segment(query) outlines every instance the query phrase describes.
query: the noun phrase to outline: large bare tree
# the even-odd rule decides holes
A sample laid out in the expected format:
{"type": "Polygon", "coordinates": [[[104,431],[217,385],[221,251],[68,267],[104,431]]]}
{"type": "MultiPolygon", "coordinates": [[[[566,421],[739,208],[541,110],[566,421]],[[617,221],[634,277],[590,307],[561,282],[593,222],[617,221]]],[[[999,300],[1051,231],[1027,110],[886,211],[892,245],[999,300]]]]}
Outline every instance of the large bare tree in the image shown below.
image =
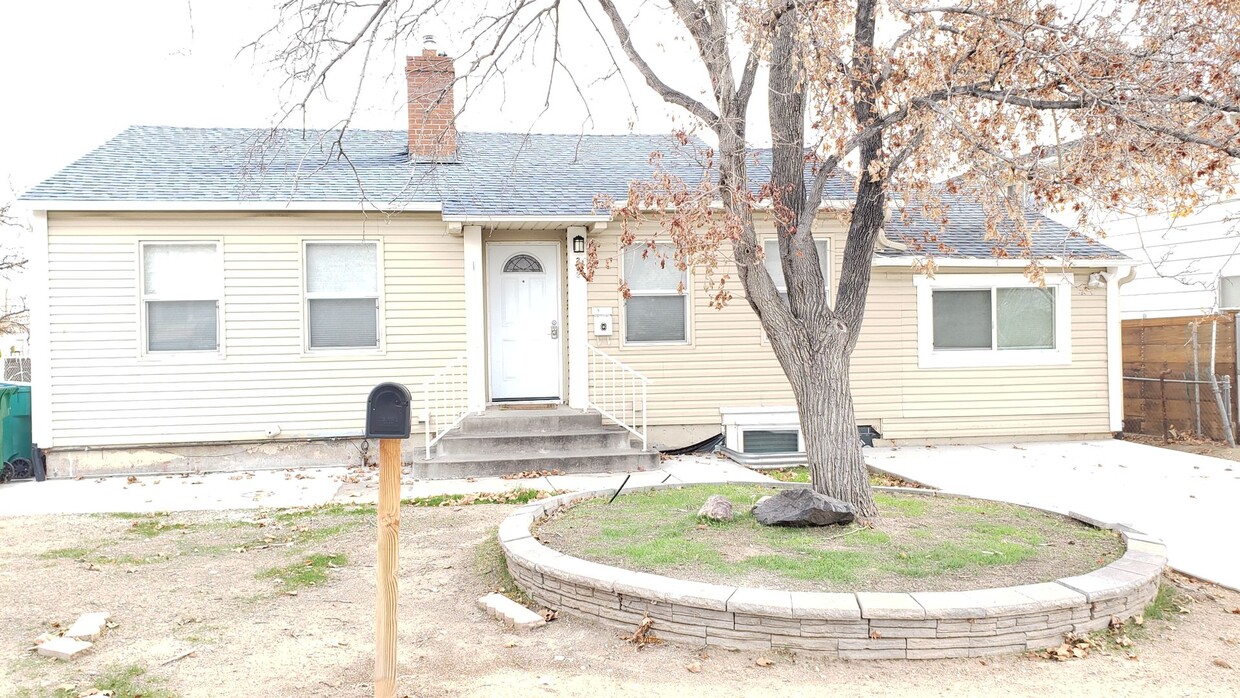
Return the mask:
{"type": "MultiPolygon", "coordinates": [[[[689,116],[694,130],[711,143],[695,155],[704,164],[701,180],[661,172],[635,185],[617,212],[624,224],[624,242],[651,245],[631,222],[654,217],[676,245],[670,263],[713,270],[705,283],[719,306],[733,297],[724,261],[733,261],[746,301],[756,314],[796,395],[814,488],[853,503],[863,517],[876,514],[856,430],[848,370],[864,317],[874,251],[889,220],[916,213],[950,225],[950,201],[961,191],[982,202],[995,255],[1028,258],[1027,276],[1037,282],[1044,273],[1029,244],[1038,229],[1037,207],[1069,206],[1087,228],[1098,211],[1123,207],[1184,211],[1201,203],[1205,191],[1232,188],[1240,149],[1240,57],[1239,6],[1232,0],[1116,0],[1106,3],[1061,3],[1033,0],[666,0],[666,5],[621,6],[611,0],[479,0],[477,21],[467,32],[459,65],[467,77],[502,79],[506,66],[543,54],[573,84],[575,59],[563,51],[566,21],[597,31],[601,55],[689,116]],[[834,298],[823,278],[811,227],[822,212],[825,185],[845,171],[854,173],[854,199],[847,212],[843,265],[834,298]],[[689,39],[695,65],[671,64],[649,50],[657,41],[630,33],[634,12],[662,13],[664,30],[689,39]],[[788,287],[785,299],[765,268],[757,230],[768,221],[778,232],[779,261],[788,287]],[[770,141],[769,165],[755,178],[753,143],[770,141]],[[765,106],[770,133],[751,133],[751,115],[765,106]],[[699,80],[700,90],[677,89],[687,77],[699,80]]],[[[280,24],[259,42],[299,91],[286,117],[304,110],[334,71],[363,70],[377,44],[414,44],[427,18],[447,12],[444,0],[287,0],[280,24]]],[[[934,234],[903,240],[933,274],[934,234]]],[[[589,276],[596,258],[579,270],[589,276]]]]}

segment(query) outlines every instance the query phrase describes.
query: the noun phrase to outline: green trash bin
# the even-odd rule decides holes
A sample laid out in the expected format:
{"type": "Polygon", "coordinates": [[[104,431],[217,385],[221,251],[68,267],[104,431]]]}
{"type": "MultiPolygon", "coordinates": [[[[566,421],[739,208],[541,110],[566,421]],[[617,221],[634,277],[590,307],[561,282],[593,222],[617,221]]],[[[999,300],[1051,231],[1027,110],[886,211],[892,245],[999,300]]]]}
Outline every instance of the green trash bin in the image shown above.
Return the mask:
{"type": "Polygon", "coordinates": [[[30,386],[26,384],[0,383],[0,458],[6,466],[6,478],[21,479],[32,477],[35,475],[32,463],[32,439],[30,386]]]}

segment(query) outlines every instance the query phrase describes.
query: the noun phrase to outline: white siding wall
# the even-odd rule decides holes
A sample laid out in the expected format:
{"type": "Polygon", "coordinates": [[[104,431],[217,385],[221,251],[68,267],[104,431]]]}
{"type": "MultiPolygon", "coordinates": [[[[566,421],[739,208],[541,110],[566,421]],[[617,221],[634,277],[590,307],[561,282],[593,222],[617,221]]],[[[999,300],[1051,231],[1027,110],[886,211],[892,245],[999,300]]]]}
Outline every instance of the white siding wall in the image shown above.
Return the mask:
{"type": "MultiPolygon", "coordinates": [[[[1072,359],[1069,365],[992,368],[922,369],[918,367],[917,305],[912,269],[885,267],[874,270],[861,337],[852,359],[851,384],[859,424],[872,424],[890,439],[972,438],[1105,433],[1109,430],[1105,290],[1081,290],[1091,269],[1077,269],[1072,301],[1072,359]]],[[[655,426],[720,424],[719,406],[793,406],[794,400],[787,381],[729,265],[722,266],[716,274],[731,274],[733,298],[722,310],[713,309],[703,288],[702,269],[691,278],[691,344],[660,346],[625,345],[618,264],[603,262],[589,288],[590,307],[613,306],[617,332],[609,338],[591,338],[596,345],[650,378],[650,423],[655,426]]],[[[826,218],[814,234],[831,239],[832,285],[837,285],[843,257],[844,231],[826,218]]],[[[619,236],[610,229],[596,238],[602,257],[615,260],[619,236]]],[[[996,273],[995,269],[952,269],[946,260],[939,260],[941,273],[996,273]]],[[[1022,279],[1022,270],[1012,269],[1013,279],[1022,279]]],[[[639,239],[647,239],[654,231],[648,228],[639,239]]]]}
{"type": "Polygon", "coordinates": [[[279,425],[281,439],[362,434],[366,394],[377,382],[396,379],[416,393],[423,380],[464,351],[464,293],[461,238],[449,235],[443,222],[427,216],[256,214],[54,214],[49,215],[48,269],[51,425],[52,447],[263,439],[268,428],[279,425]],[[196,239],[223,241],[222,351],[220,355],[141,355],[138,241],[196,239]],[[304,350],[301,288],[303,239],[379,239],[383,273],[383,349],[319,353],[304,350]]]}
{"type": "MultiPolygon", "coordinates": [[[[1191,316],[1210,313],[1217,309],[1217,280],[1220,275],[1240,275],[1240,199],[1214,205],[1195,215],[1175,219],[1165,214],[1116,217],[1105,224],[1107,235],[1102,242],[1139,262],[1135,278],[1121,288],[1121,319],[1191,316]]],[[[1061,214],[1050,214],[1066,224],[1074,223],[1061,214]]]]}

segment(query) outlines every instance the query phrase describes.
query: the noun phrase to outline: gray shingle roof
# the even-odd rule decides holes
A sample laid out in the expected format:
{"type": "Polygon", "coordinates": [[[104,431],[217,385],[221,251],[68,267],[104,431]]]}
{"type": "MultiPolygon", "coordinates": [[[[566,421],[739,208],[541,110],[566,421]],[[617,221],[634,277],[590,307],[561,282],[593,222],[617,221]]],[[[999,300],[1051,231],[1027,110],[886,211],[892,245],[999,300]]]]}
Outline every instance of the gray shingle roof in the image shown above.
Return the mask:
{"type": "MultiPolygon", "coordinates": [[[[334,144],[335,134],[303,131],[135,126],[129,128],[24,194],[23,200],[57,201],[192,202],[367,202],[386,210],[402,210],[413,204],[439,204],[444,216],[524,216],[587,217],[603,214],[594,207],[599,193],[624,198],[632,181],[649,179],[654,169],[650,156],[657,151],[664,155],[660,166],[692,183],[701,180],[701,166],[694,158],[702,143],[684,149],[671,135],[554,135],[464,132],[459,135],[457,156],[453,162],[434,164],[410,162],[405,131],[349,130],[343,158],[334,144]]],[[[981,207],[958,196],[947,232],[938,235],[956,251],[949,255],[989,257],[991,245],[983,241],[981,207]]],[[[1040,256],[1121,256],[1116,252],[1072,235],[1069,229],[1046,220],[1035,251],[1040,256]]],[[[825,199],[852,199],[853,183],[846,174],[828,181],[825,199]]],[[[769,151],[757,151],[749,170],[755,190],[769,175],[769,151]]],[[[939,230],[936,221],[919,220],[898,231],[888,227],[894,240],[902,233],[920,237],[939,230]]]]}
{"type": "MultiPolygon", "coordinates": [[[[939,201],[945,209],[946,227],[943,220],[924,215],[916,201],[905,202],[910,213],[907,217],[895,214],[885,227],[888,239],[909,245],[911,251],[931,253],[937,256],[960,258],[992,259],[998,256],[1017,258],[1126,259],[1125,255],[1049,218],[1031,207],[1025,212],[1034,232],[1031,239],[1026,239],[1010,221],[1002,221],[996,227],[999,240],[986,238],[986,213],[976,198],[960,194],[940,194],[939,201]]],[[[882,249],[879,256],[898,256],[906,253],[882,249]]]]}

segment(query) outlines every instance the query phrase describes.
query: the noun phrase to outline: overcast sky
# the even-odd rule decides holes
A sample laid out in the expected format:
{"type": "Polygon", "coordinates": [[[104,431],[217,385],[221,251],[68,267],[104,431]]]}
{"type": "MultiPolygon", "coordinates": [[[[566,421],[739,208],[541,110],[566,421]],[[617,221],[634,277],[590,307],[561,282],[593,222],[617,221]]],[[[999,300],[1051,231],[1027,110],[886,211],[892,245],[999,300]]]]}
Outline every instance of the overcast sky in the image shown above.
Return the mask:
{"type": "MultiPolygon", "coordinates": [[[[281,73],[240,49],[275,22],[272,0],[58,0],[54,2],[0,2],[0,61],[4,101],[0,114],[0,198],[27,189],[131,124],[260,127],[270,125],[281,104],[281,73]]],[[[591,121],[573,87],[563,80],[552,95],[550,109],[544,109],[548,67],[527,61],[470,100],[460,122],[462,129],[552,132],[668,132],[681,119],[634,76],[629,77],[636,108],[618,80],[595,82],[610,70],[611,62],[577,8],[570,3],[566,8],[565,61],[575,68],[590,105],[591,121]]],[[[420,51],[420,40],[373,58],[355,128],[401,128],[404,124],[404,55],[420,51]]],[[[641,41],[654,60],[671,58],[687,48],[646,17],[636,19],[646,24],[641,41]]],[[[346,86],[337,82],[333,94],[343,98],[311,110],[309,126],[331,126],[348,103],[346,86]]],[[[430,27],[438,33],[440,48],[455,56],[469,27],[449,27],[446,22],[469,18],[455,17],[430,27]]],[[[668,79],[689,91],[701,92],[691,71],[672,69],[668,79]]]]}

